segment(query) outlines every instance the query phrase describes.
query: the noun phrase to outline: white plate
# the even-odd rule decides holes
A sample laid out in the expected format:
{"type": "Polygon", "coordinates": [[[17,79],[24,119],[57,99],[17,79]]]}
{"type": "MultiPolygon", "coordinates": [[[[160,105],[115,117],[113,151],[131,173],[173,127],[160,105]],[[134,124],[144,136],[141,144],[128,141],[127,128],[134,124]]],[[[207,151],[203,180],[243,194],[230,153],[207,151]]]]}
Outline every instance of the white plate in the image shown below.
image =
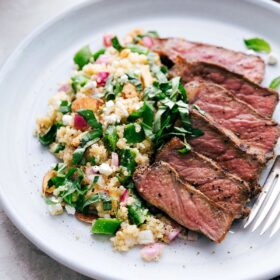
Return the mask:
{"type": "MultiPolygon", "coordinates": [[[[99,49],[103,33],[111,32],[121,35],[135,27],[142,27],[148,30],[158,30],[162,36],[182,36],[192,40],[208,42],[239,50],[245,50],[242,39],[245,37],[258,36],[266,38],[272,45],[274,52],[280,54],[280,30],[279,26],[280,6],[270,1],[222,1],[214,0],[210,1],[174,0],[170,1],[148,0],[134,1],[128,0],[116,1],[110,0],[95,3],[86,2],[67,12],[40,28],[25,40],[7,61],[0,74],[0,91],[1,95],[0,112],[1,137],[0,154],[0,166],[1,198],[6,212],[19,229],[34,243],[53,258],[77,271],[98,279],[258,279],[264,279],[280,274],[280,240],[279,235],[269,239],[267,235],[260,237],[258,232],[252,233],[248,230],[242,230],[242,223],[235,224],[232,230],[236,233],[229,233],[223,244],[217,245],[203,238],[196,243],[177,241],[166,248],[162,259],[157,263],[144,263],[139,256],[139,250],[135,249],[126,254],[120,254],[112,251],[110,242],[104,238],[91,237],[89,227],[66,215],[59,217],[51,217],[47,212],[47,208],[40,195],[42,176],[55,160],[38,142],[32,135],[35,125],[35,118],[46,112],[48,99],[58,87],[59,82],[63,82],[69,76],[73,66],[72,57],[75,51],[89,41],[94,49],[99,49]]],[[[280,67],[268,67],[264,84],[280,73],[280,67]]],[[[279,111],[274,117],[279,120],[279,111]]]]}

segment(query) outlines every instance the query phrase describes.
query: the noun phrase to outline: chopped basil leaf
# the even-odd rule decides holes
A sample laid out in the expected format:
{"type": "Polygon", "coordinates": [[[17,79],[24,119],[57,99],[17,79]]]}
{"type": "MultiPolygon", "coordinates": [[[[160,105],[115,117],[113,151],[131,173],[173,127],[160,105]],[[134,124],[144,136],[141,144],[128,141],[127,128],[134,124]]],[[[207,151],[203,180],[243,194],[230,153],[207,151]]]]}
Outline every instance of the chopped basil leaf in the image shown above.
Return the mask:
{"type": "Polygon", "coordinates": [[[145,134],[143,129],[142,128],[138,123],[139,128],[140,126],[140,131],[136,131],[136,125],[134,124],[129,124],[125,127],[124,132],[124,138],[126,138],[128,144],[133,144],[142,142],[145,138],[145,134]]]}
{"type": "Polygon", "coordinates": [[[116,145],[119,138],[117,132],[116,128],[113,126],[109,126],[106,131],[104,135],[103,141],[106,147],[111,151],[116,151],[116,145]]]}
{"type": "Polygon", "coordinates": [[[128,117],[128,121],[135,121],[136,119],[143,118],[143,123],[151,127],[152,127],[153,123],[154,113],[152,105],[145,101],[142,107],[136,111],[129,115],[131,116],[128,117]]]}
{"type": "Polygon", "coordinates": [[[154,76],[158,81],[160,83],[164,83],[168,82],[167,78],[165,73],[162,72],[160,67],[159,66],[154,64],[155,65],[151,65],[151,71],[154,76]]]}
{"type": "Polygon", "coordinates": [[[103,133],[99,130],[93,130],[95,131],[90,131],[84,134],[81,139],[80,142],[80,147],[84,147],[89,141],[96,141],[94,142],[98,141],[102,134],[103,133]]]}
{"type": "Polygon", "coordinates": [[[56,133],[59,127],[61,127],[61,124],[57,124],[59,123],[52,125],[48,131],[43,135],[41,135],[39,136],[39,140],[42,145],[47,146],[53,142],[54,142],[56,137],[56,133]]]}
{"type": "Polygon", "coordinates": [[[88,45],[80,49],[75,55],[73,59],[74,59],[74,62],[78,65],[80,70],[82,69],[84,65],[88,64],[92,55],[91,51],[88,45]]]}
{"type": "Polygon", "coordinates": [[[82,209],[83,209],[88,206],[95,203],[99,202],[103,202],[103,209],[104,211],[108,211],[112,209],[112,201],[109,195],[103,192],[98,192],[90,197],[90,198],[85,201],[82,207],[82,209]]]}
{"type": "Polygon", "coordinates": [[[264,39],[255,37],[256,38],[244,39],[244,42],[247,48],[253,50],[257,52],[262,52],[269,53],[271,52],[271,48],[270,44],[266,41],[264,39]]]}
{"type": "Polygon", "coordinates": [[[117,36],[113,37],[111,41],[112,43],[112,45],[116,50],[121,51],[123,49],[123,45],[122,47],[117,37],[115,37],[117,36]]]}
{"type": "Polygon", "coordinates": [[[100,130],[102,130],[102,126],[101,123],[98,122],[92,110],[88,109],[81,109],[77,111],[78,114],[85,118],[85,119],[90,127],[100,130]]]}
{"type": "Polygon", "coordinates": [[[191,146],[188,144],[186,140],[184,140],[184,147],[178,150],[179,153],[182,154],[186,154],[191,150],[191,146]]]}
{"type": "Polygon", "coordinates": [[[59,112],[60,112],[64,114],[71,112],[71,102],[70,102],[66,100],[62,100],[59,107],[59,112]]]}
{"type": "Polygon", "coordinates": [[[77,165],[77,164],[81,163],[82,160],[86,151],[86,149],[94,143],[98,141],[99,139],[100,138],[95,138],[95,139],[88,142],[81,147],[79,147],[73,152],[73,156],[72,163],[73,165],[77,165]]]}
{"type": "Polygon", "coordinates": [[[118,94],[122,91],[124,84],[124,82],[119,78],[114,80],[114,79],[113,75],[110,75],[107,79],[106,84],[104,88],[104,89],[103,93],[106,98],[106,100],[114,100],[118,94]]]}
{"type": "Polygon", "coordinates": [[[64,150],[65,148],[65,143],[58,143],[54,151],[54,153],[59,153],[59,152],[64,150]]]}
{"type": "Polygon", "coordinates": [[[136,77],[132,76],[133,75],[126,74],[128,78],[129,83],[130,83],[135,86],[136,90],[139,92],[140,92],[144,89],[143,88],[141,80],[136,77]]]}
{"type": "Polygon", "coordinates": [[[130,51],[135,53],[147,55],[149,51],[147,48],[140,45],[137,45],[131,44],[126,47],[130,50],[130,51]]]}
{"type": "Polygon", "coordinates": [[[272,81],[269,86],[269,88],[273,89],[277,89],[280,85],[280,76],[279,76],[274,79],[272,81]]]}
{"type": "Polygon", "coordinates": [[[99,57],[100,55],[104,54],[106,50],[103,48],[99,50],[93,54],[94,61],[96,61],[99,57]]]}
{"type": "Polygon", "coordinates": [[[129,149],[125,149],[121,151],[120,165],[126,168],[130,175],[130,177],[135,170],[136,166],[135,156],[135,153],[129,149]]]}
{"type": "Polygon", "coordinates": [[[75,93],[77,93],[80,89],[81,87],[85,86],[89,79],[82,75],[78,75],[71,78],[71,85],[75,93]]]}
{"type": "Polygon", "coordinates": [[[141,201],[137,198],[135,198],[136,201],[132,204],[127,206],[128,210],[128,216],[130,221],[137,226],[144,223],[146,219],[148,213],[148,209],[144,208],[142,205],[141,201]]]}

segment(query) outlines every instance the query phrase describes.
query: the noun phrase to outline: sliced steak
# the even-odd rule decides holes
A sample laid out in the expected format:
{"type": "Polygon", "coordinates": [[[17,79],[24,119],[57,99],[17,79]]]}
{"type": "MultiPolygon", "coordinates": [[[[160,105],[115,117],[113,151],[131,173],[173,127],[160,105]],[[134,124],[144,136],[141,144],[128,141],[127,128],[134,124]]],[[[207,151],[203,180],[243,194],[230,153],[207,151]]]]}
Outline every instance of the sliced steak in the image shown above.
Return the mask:
{"type": "Polygon", "coordinates": [[[279,129],[276,123],[269,119],[265,119],[260,115],[250,106],[234,97],[232,93],[220,86],[212,83],[200,82],[194,82],[186,84],[186,87],[190,103],[197,105],[208,114],[222,127],[234,133],[236,137],[240,139],[247,147],[250,152],[256,154],[265,161],[273,157],[273,150],[279,135],[279,129]]]}
{"type": "Polygon", "coordinates": [[[260,163],[256,156],[247,152],[246,147],[240,139],[230,134],[212,120],[211,117],[200,113],[196,110],[193,110],[191,114],[191,119],[193,127],[200,128],[205,135],[189,140],[193,150],[198,152],[218,163],[224,170],[236,175],[250,184],[252,192],[255,193],[259,189],[257,181],[258,181],[261,171],[264,165],[264,162],[260,163]]]}
{"type": "Polygon", "coordinates": [[[170,71],[171,75],[181,76],[183,81],[185,84],[194,80],[203,80],[212,82],[218,84],[231,91],[236,97],[252,106],[253,108],[261,114],[266,117],[271,117],[278,102],[278,94],[277,92],[267,88],[264,88],[252,82],[248,79],[238,74],[229,71],[223,67],[207,63],[201,62],[192,63],[188,63],[182,58],[178,57],[174,66],[170,71]]]}
{"type": "Polygon", "coordinates": [[[230,71],[243,75],[252,81],[258,83],[260,83],[263,79],[265,69],[265,65],[263,60],[258,56],[253,55],[249,55],[239,52],[208,44],[188,41],[184,39],[178,38],[153,38],[153,45],[152,49],[160,54],[167,55],[171,60],[175,60],[178,55],[182,56],[188,62],[194,62],[199,61],[211,63],[224,67],[230,71]]]}
{"type": "Polygon", "coordinates": [[[183,183],[174,169],[169,164],[162,162],[158,162],[147,168],[141,168],[136,171],[134,175],[134,180],[138,191],[141,196],[151,204],[163,211],[180,224],[185,227],[192,230],[201,232],[217,243],[223,240],[231,225],[234,217],[224,209],[208,198],[202,193],[187,183],[183,183]]]}
{"type": "Polygon", "coordinates": [[[185,147],[179,138],[172,138],[161,150],[156,157],[156,161],[163,161],[169,163],[178,173],[183,180],[193,186],[219,205],[226,209],[234,215],[234,217],[239,218],[245,216],[249,213],[245,206],[250,195],[250,190],[248,185],[239,178],[229,173],[224,172],[220,167],[211,160],[200,154],[193,151],[191,151],[186,154],[181,154],[177,151],[185,147]]]}

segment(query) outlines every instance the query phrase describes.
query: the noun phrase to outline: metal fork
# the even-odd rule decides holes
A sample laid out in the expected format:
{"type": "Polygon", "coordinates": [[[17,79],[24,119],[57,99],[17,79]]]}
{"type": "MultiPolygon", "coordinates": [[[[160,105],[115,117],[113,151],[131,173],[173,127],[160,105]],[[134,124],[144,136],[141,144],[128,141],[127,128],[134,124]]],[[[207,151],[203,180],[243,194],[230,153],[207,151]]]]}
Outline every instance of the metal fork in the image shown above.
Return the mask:
{"type": "Polygon", "coordinates": [[[279,180],[280,172],[280,155],[278,155],[274,163],[264,184],[262,191],[257,200],[253,206],[250,214],[247,221],[244,226],[245,229],[248,226],[254,221],[252,232],[253,232],[262,224],[264,224],[260,234],[262,235],[264,233],[270,228],[273,227],[269,237],[272,237],[280,228],[280,196],[279,198],[280,190],[280,178],[279,180]]]}

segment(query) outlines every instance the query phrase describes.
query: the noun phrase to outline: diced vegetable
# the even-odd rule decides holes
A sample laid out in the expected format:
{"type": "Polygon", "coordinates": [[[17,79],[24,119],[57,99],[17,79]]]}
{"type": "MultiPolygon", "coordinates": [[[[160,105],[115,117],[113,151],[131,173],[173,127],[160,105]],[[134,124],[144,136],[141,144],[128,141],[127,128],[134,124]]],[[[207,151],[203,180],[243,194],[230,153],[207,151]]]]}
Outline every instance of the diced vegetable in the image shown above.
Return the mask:
{"type": "Polygon", "coordinates": [[[112,151],[111,157],[112,155],[112,166],[118,167],[119,165],[119,158],[117,153],[113,152],[112,151]]]}
{"type": "Polygon", "coordinates": [[[256,38],[244,39],[244,42],[247,48],[253,50],[257,52],[262,52],[269,53],[271,52],[271,48],[270,44],[266,41],[264,39],[255,37],[256,38]]]}
{"type": "Polygon", "coordinates": [[[121,220],[114,218],[98,218],[95,222],[92,227],[92,233],[96,234],[113,235],[114,235],[119,228],[121,224],[121,220]]]}
{"type": "Polygon", "coordinates": [[[137,201],[132,204],[127,206],[128,210],[128,216],[130,220],[132,223],[137,225],[137,226],[144,223],[146,219],[148,213],[148,209],[142,207],[141,201],[138,199],[135,200],[137,201]]]}
{"type": "Polygon", "coordinates": [[[81,87],[85,86],[88,81],[88,77],[87,79],[86,77],[82,75],[78,75],[71,78],[72,83],[71,84],[74,91],[74,92],[78,92],[79,91],[81,87]]]}
{"type": "Polygon", "coordinates": [[[269,86],[269,88],[274,89],[275,89],[279,88],[280,84],[280,76],[279,76],[274,79],[272,81],[269,86]]]}
{"type": "Polygon", "coordinates": [[[64,114],[71,112],[71,102],[67,101],[68,100],[65,100],[61,101],[59,109],[59,113],[60,112],[64,114]]]}
{"type": "Polygon", "coordinates": [[[107,34],[103,36],[103,44],[105,47],[109,47],[112,46],[112,38],[115,37],[111,34],[107,34]]]}
{"type": "Polygon", "coordinates": [[[88,124],[85,118],[79,114],[75,114],[74,119],[74,127],[79,130],[83,131],[87,129],[88,128],[88,124]]]}
{"type": "Polygon", "coordinates": [[[108,211],[112,209],[112,201],[109,195],[103,192],[100,192],[93,195],[88,199],[85,201],[82,207],[82,209],[90,205],[98,202],[102,202],[103,204],[103,209],[104,211],[108,211]]]}
{"type": "Polygon", "coordinates": [[[102,127],[101,123],[98,122],[92,110],[86,109],[81,109],[77,111],[78,114],[84,118],[89,126],[95,129],[102,130],[102,127]]]}
{"type": "Polygon", "coordinates": [[[160,243],[155,243],[147,245],[141,249],[140,254],[143,259],[147,261],[154,261],[158,260],[161,255],[162,255],[164,247],[164,245],[160,243]]]}
{"type": "Polygon", "coordinates": [[[65,143],[58,143],[54,151],[54,153],[58,153],[63,150],[65,149],[65,143]]]}
{"type": "Polygon", "coordinates": [[[145,47],[138,45],[131,44],[126,47],[132,51],[130,52],[135,52],[135,53],[147,55],[149,51],[150,50],[145,47]]]}
{"type": "Polygon", "coordinates": [[[98,86],[105,86],[107,78],[109,77],[110,73],[108,72],[99,72],[97,75],[96,81],[98,86]]]}
{"type": "Polygon", "coordinates": [[[79,69],[82,69],[84,65],[88,64],[90,61],[91,56],[92,58],[92,54],[90,49],[88,45],[86,45],[77,52],[74,57],[74,61],[79,67],[79,69]]]}
{"type": "Polygon", "coordinates": [[[145,47],[150,48],[153,46],[153,42],[151,38],[149,37],[143,37],[142,42],[142,43],[145,47]]]}

